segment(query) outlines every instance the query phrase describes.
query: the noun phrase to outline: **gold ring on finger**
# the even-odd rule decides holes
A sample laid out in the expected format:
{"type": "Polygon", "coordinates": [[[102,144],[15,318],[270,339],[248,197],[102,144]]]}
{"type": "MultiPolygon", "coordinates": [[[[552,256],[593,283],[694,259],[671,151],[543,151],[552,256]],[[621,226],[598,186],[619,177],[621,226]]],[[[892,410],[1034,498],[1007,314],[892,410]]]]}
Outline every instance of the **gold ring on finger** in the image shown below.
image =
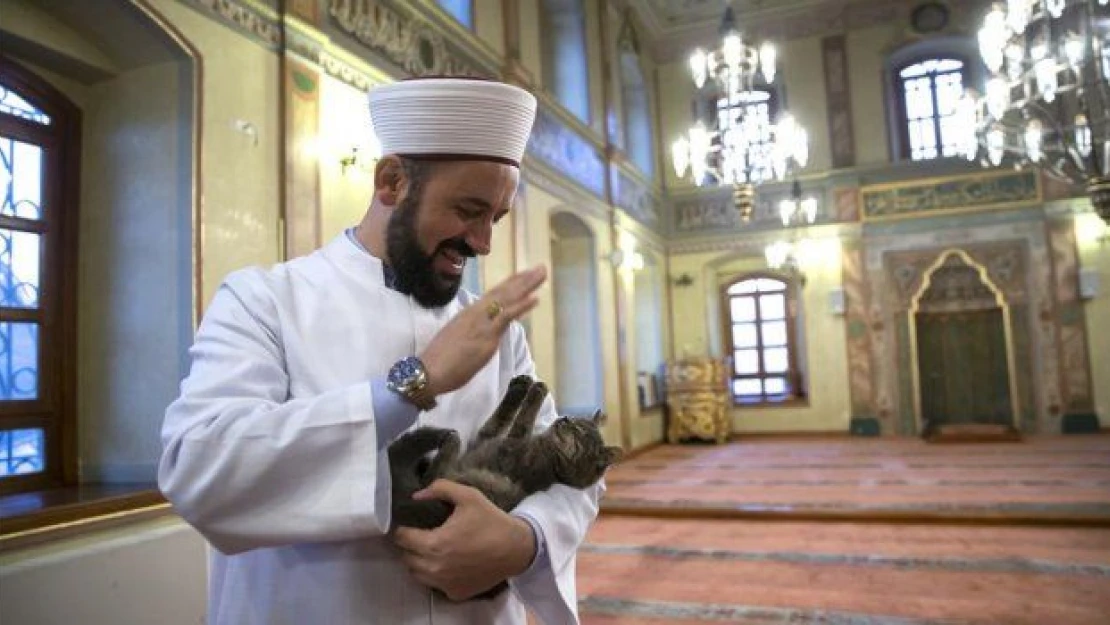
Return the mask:
{"type": "Polygon", "coordinates": [[[500,302],[496,300],[492,300],[486,307],[486,312],[489,319],[492,320],[496,318],[503,311],[503,307],[500,302]]]}

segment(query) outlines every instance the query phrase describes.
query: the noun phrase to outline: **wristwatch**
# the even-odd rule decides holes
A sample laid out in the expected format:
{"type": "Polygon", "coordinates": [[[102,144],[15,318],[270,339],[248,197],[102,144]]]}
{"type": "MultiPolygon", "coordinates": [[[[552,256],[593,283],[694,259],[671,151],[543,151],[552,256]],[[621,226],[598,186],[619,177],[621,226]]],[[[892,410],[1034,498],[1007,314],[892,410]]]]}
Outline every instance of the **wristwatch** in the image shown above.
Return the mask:
{"type": "Polygon", "coordinates": [[[423,411],[431,410],[436,407],[436,402],[428,387],[428,376],[423,362],[417,356],[409,356],[398,361],[392,366],[387,377],[387,387],[423,411]]]}

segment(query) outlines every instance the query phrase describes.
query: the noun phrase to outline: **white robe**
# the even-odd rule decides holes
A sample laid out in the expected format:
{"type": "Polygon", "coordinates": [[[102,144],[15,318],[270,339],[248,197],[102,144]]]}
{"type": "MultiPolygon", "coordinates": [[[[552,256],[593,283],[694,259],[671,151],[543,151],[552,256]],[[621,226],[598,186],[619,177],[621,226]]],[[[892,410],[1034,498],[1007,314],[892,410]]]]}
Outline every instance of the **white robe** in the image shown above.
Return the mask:
{"type": "MultiPolygon", "coordinates": [[[[522,600],[548,625],[576,623],[575,554],[596,514],[601,485],[582,491],[559,485],[524,500],[516,510],[540,523],[551,563],[539,583],[511,580],[513,590],[494,601],[448,602],[414,580],[399,559],[397,549],[383,534],[389,523],[389,478],[385,452],[379,453],[370,379],[383,376],[397,359],[421,352],[435,333],[473,297],[465,292],[442,309],[422,309],[411,298],[385,287],[380,262],[342,235],[317,252],[267,270],[247,269],[230,275],[207,310],[190,353],[194,361],[177,400],[168,407],[162,433],[164,449],[159,472],[160,487],[182,516],[212,544],[208,625],[295,625],[431,624],[518,625],[526,622],[522,600]]],[[[437,409],[420,415],[418,422],[457,429],[468,442],[498,403],[513,376],[535,372],[522,327],[514,322],[491,361],[462,389],[439,397],[437,409]]],[[[546,428],[556,417],[552,400],[546,402],[537,427],[546,428]]]]}

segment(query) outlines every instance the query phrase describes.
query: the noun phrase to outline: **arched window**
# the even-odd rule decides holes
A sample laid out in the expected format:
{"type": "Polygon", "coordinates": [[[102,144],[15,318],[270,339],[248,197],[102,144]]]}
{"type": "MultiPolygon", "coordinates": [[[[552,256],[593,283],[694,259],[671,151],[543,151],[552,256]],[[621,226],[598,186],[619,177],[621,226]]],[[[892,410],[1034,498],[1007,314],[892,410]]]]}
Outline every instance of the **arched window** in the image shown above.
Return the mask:
{"type": "Polygon", "coordinates": [[[964,127],[960,118],[956,115],[959,101],[964,92],[965,62],[958,58],[945,57],[918,60],[899,67],[896,73],[896,81],[900,102],[901,126],[904,136],[902,157],[914,160],[925,160],[959,155],[961,142],[972,129],[964,127]]]}
{"type": "Polygon", "coordinates": [[[625,23],[618,43],[620,67],[621,100],[623,111],[623,126],[624,148],[631,161],[649,178],[653,176],[654,168],[654,154],[652,128],[648,86],[643,72],[637,39],[630,23],[625,23]]]}
{"type": "Polygon", "coordinates": [[[0,55],[0,303],[0,493],[34,489],[76,479],[75,429],[76,237],[76,165],[79,154],[79,112],[69,100],[40,79],[0,55]]]}
{"type": "Polygon", "coordinates": [[[554,396],[560,414],[580,415],[590,414],[604,404],[604,384],[599,319],[597,260],[597,245],[594,233],[580,217],[568,212],[557,212],[550,217],[551,249],[551,290],[554,314],[556,365],[556,380],[554,396]]]}
{"type": "Polygon", "coordinates": [[[791,282],[770,275],[749,275],[726,284],[723,289],[724,318],[727,325],[725,334],[733,361],[731,387],[734,404],[760,404],[781,402],[804,396],[796,355],[797,345],[795,334],[796,301],[791,282]]]}
{"type": "Polygon", "coordinates": [[[582,0],[541,0],[542,81],[545,87],[563,107],[587,124],[590,119],[585,13],[582,0]]]}
{"type": "Polygon", "coordinates": [[[660,393],[660,377],[665,362],[664,331],[665,289],[661,267],[654,254],[644,253],[645,264],[642,270],[636,272],[634,279],[634,309],[637,371],[641,410],[654,407],[662,401],[660,393]]]}
{"type": "Polygon", "coordinates": [[[445,11],[455,18],[458,22],[467,28],[473,30],[474,28],[474,21],[473,0],[437,0],[437,4],[445,11]]]}

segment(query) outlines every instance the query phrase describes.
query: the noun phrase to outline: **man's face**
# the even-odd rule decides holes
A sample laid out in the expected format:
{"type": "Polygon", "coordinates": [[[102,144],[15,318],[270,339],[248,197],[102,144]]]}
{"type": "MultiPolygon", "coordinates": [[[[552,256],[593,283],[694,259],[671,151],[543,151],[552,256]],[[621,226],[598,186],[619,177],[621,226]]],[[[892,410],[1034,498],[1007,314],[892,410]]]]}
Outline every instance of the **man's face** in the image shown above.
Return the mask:
{"type": "Polygon", "coordinates": [[[417,195],[406,191],[401,197],[387,227],[387,253],[396,276],[398,289],[411,294],[423,307],[441,307],[454,299],[460,286],[465,263],[476,255],[489,254],[493,226],[507,213],[512,204],[519,181],[519,169],[510,165],[480,161],[459,161],[436,164],[425,178],[417,195]]]}

